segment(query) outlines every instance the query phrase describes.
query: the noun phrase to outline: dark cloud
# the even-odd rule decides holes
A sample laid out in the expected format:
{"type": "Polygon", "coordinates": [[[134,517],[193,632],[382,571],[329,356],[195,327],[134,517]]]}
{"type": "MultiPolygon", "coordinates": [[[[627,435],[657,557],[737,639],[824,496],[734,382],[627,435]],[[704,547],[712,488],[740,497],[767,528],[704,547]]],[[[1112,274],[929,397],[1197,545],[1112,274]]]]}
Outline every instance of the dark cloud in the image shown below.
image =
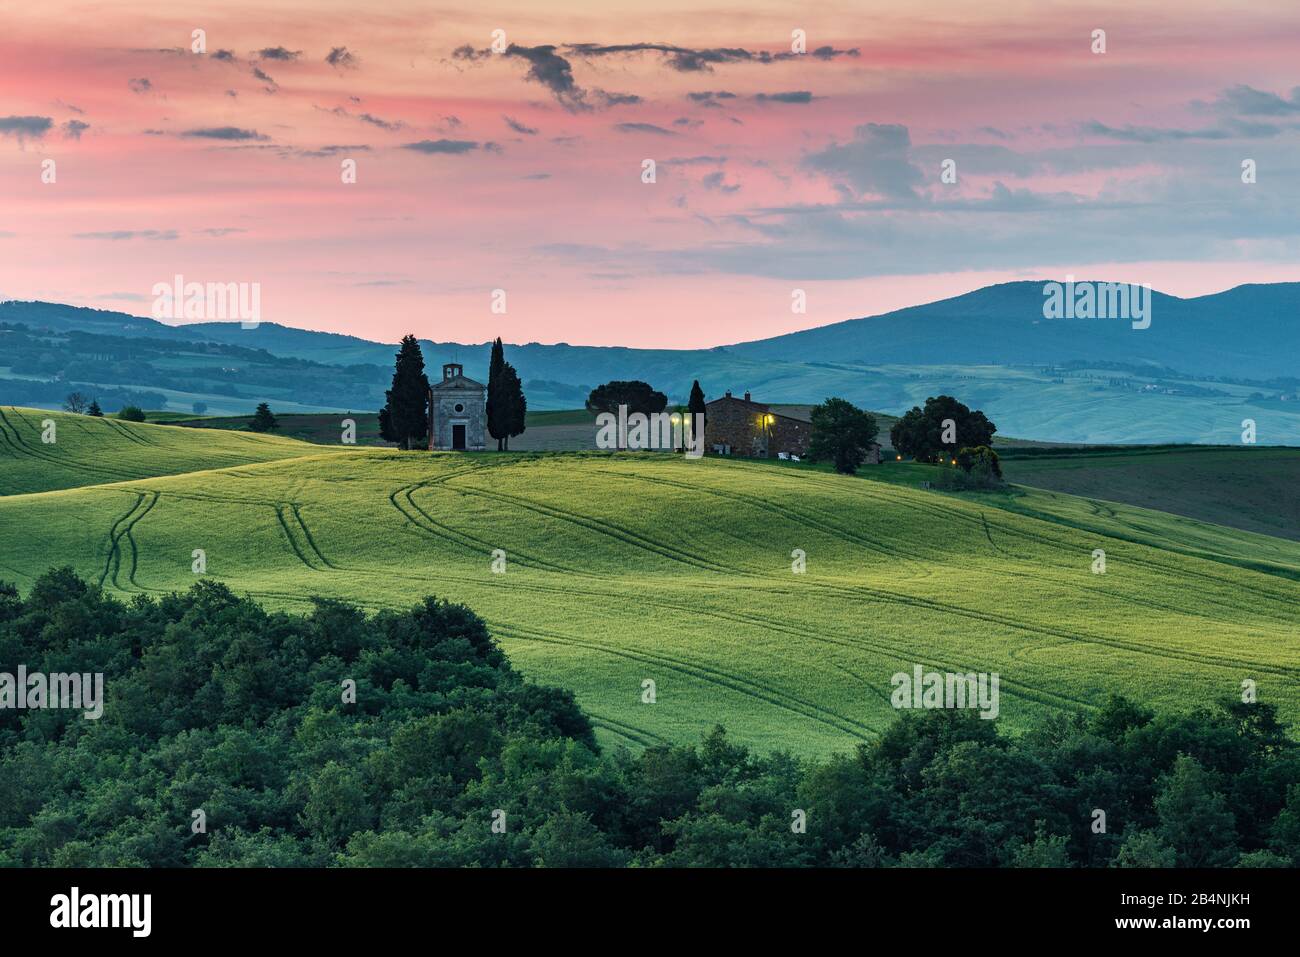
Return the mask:
{"type": "Polygon", "coordinates": [[[30,137],[39,139],[53,127],[53,119],[49,117],[12,115],[5,117],[0,117],[0,135],[12,136],[20,140],[30,137]]]}
{"type": "MultiPolygon", "coordinates": [[[[568,44],[563,48],[572,55],[589,58],[649,53],[659,55],[670,68],[680,72],[711,72],[714,66],[735,63],[769,64],[798,58],[800,54],[785,52],[754,51],[738,47],[690,48],[658,43],[639,43],[608,45],[589,43],[568,44]]],[[[857,48],[840,50],[830,47],[822,47],[812,53],[813,57],[824,61],[844,57],[858,57],[860,52],[857,48]]]]}
{"type": "MultiPolygon", "coordinates": [[[[599,107],[639,103],[641,98],[632,94],[608,93],[602,90],[589,91],[576,84],[570,60],[557,51],[586,59],[645,54],[657,55],[672,69],[682,72],[711,72],[714,65],[730,63],[772,63],[797,58],[799,54],[784,52],[753,51],[742,48],[711,48],[697,49],[654,43],[611,45],[580,43],[561,46],[551,44],[529,47],[512,44],[499,55],[507,58],[522,59],[528,63],[526,79],[546,87],[563,107],[572,112],[583,112],[599,107]]],[[[495,55],[492,50],[463,45],[452,52],[453,59],[471,62],[483,61],[495,55]]],[[[828,47],[816,52],[817,59],[828,60],[843,56],[858,57],[858,49],[840,50],[828,47]]]]}
{"type": "Polygon", "coordinates": [[[217,127],[198,128],[182,132],[181,136],[187,138],[201,138],[234,141],[265,141],[270,138],[251,129],[244,129],[231,126],[217,127]]]}
{"type": "Polygon", "coordinates": [[[737,94],[726,91],[701,91],[686,93],[687,98],[698,104],[706,107],[721,108],[721,100],[737,99],[737,94]]]}
{"type": "Polygon", "coordinates": [[[1173,141],[1206,140],[1224,140],[1245,136],[1275,136],[1281,129],[1270,124],[1250,124],[1228,125],[1195,129],[1162,128],[1158,127],[1129,125],[1122,127],[1112,127],[1094,120],[1081,124],[1080,131],[1085,135],[1098,136],[1123,142],[1138,143],[1151,143],[1173,141]]]}
{"type": "Polygon", "coordinates": [[[855,128],[853,140],[845,144],[834,144],[805,158],[803,162],[804,167],[850,187],[859,195],[872,194],[896,200],[917,200],[916,188],[924,182],[924,175],[912,162],[909,155],[911,147],[909,129],[904,125],[866,123],[855,128]]]}
{"type": "Polygon", "coordinates": [[[337,116],[354,119],[391,132],[398,131],[405,128],[406,124],[401,121],[387,121],[368,112],[356,113],[351,113],[342,107],[338,107],[328,110],[322,107],[316,108],[337,116]]]}
{"type": "Polygon", "coordinates": [[[725,182],[725,172],[721,171],[716,171],[706,175],[701,182],[706,189],[728,193],[734,193],[740,189],[740,184],[729,184],[725,182]]]}
{"type": "Polygon", "coordinates": [[[1288,99],[1270,91],[1262,91],[1243,84],[1239,84],[1223,91],[1215,102],[1209,105],[1220,112],[1236,115],[1254,115],[1281,116],[1300,113],[1300,87],[1293,88],[1288,99]]]}
{"type": "Polygon", "coordinates": [[[618,131],[626,133],[647,133],[668,136],[675,136],[678,134],[664,128],[650,123],[640,122],[625,122],[616,124],[614,127],[618,131]]]}
{"type": "Polygon", "coordinates": [[[80,140],[82,133],[91,125],[80,120],[72,119],[62,124],[62,129],[66,137],[71,139],[80,140]]]}
{"type": "Polygon", "coordinates": [[[427,154],[448,154],[457,155],[467,153],[482,148],[492,150],[496,148],[495,144],[482,144],[473,141],[444,139],[432,140],[425,140],[403,144],[401,148],[427,154]]]}
{"type": "Polygon", "coordinates": [[[613,93],[600,89],[592,89],[590,93],[592,98],[599,107],[604,108],[625,105],[635,105],[643,102],[643,98],[639,95],[623,93],[613,93]]]}
{"type": "Polygon", "coordinates": [[[322,158],[334,156],[340,153],[367,152],[371,150],[370,145],[360,144],[346,145],[332,144],[313,149],[295,149],[290,152],[294,156],[309,158],[322,158]]]}
{"type": "Polygon", "coordinates": [[[282,46],[276,46],[260,49],[256,55],[263,60],[271,60],[285,62],[292,62],[297,60],[301,55],[302,51],[292,51],[282,46]]]}
{"type": "Polygon", "coordinates": [[[507,115],[503,115],[502,119],[511,130],[524,135],[535,135],[539,132],[538,128],[528,126],[518,121],[507,115]]]}
{"type": "Polygon", "coordinates": [[[331,66],[337,69],[355,68],[359,62],[357,57],[353,54],[345,47],[333,47],[330,52],[325,58],[325,62],[331,66]]]}
{"type": "Polygon", "coordinates": [[[787,104],[809,104],[814,98],[810,91],[790,91],[769,94],[765,93],[754,94],[753,100],[760,102],[771,102],[787,104]]]}
{"type": "Polygon", "coordinates": [[[524,47],[511,43],[502,56],[521,59],[528,63],[526,79],[546,87],[566,109],[576,112],[592,108],[586,103],[586,91],[578,87],[573,77],[571,65],[568,60],[556,54],[554,45],[544,45],[533,47],[524,47]]]}
{"type": "Polygon", "coordinates": [[[131,78],[128,84],[130,89],[137,94],[143,94],[149,92],[153,86],[151,81],[147,78],[131,78]]]}
{"type": "Polygon", "coordinates": [[[266,84],[265,90],[269,93],[275,93],[278,89],[278,85],[275,80],[258,67],[253,67],[252,71],[252,75],[259,80],[266,84]]]}
{"type": "Polygon", "coordinates": [[[138,239],[168,241],[178,239],[178,233],[175,229],[167,230],[150,230],[117,230],[101,232],[90,232],[74,234],[72,238],[83,239],[118,241],[138,239]]]}
{"type": "Polygon", "coordinates": [[[222,49],[218,49],[211,56],[212,59],[224,62],[235,62],[237,59],[233,51],[222,49]]]}

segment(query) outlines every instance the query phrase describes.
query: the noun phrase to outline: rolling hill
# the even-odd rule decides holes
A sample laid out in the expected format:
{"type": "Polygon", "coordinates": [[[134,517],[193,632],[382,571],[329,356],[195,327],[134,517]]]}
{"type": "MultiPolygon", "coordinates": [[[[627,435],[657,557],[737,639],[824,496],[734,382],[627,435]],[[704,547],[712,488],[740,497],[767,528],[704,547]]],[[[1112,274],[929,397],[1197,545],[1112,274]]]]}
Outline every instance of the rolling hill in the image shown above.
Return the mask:
{"type": "MultiPolygon", "coordinates": [[[[1300,620],[1300,544],[1219,527],[1212,541],[1198,523],[1140,509],[1093,509],[1087,500],[1049,492],[954,496],[917,488],[923,466],[886,466],[853,479],[787,464],[682,458],[663,454],[412,454],[379,449],[330,450],[280,439],[295,457],[172,475],[180,452],[135,442],[164,434],[204,455],[216,432],[144,425],[115,437],[85,432],[57,415],[67,468],[106,463],[122,455],[155,460],[156,476],[99,485],[105,476],[86,468],[83,487],[0,496],[0,576],[26,589],[40,570],[65,563],[116,593],[160,595],[192,585],[194,549],[205,551],[208,575],[273,606],[302,609],[313,595],[345,597],[369,608],[403,607],[430,593],[465,603],[483,615],[514,662],[527,674],[574,690],[607,742],[639,747],[663,740],[691,741],[720,720],[745,744],[821,755],[874,737],[892,716],[890,677],[913,668],[1000,673],[1000,720],[1012,730],[1045,713],[1089,712],[1118,690],[1149,706],[1183,709],[1234,694],[1249,677],[1291,722],[1300,718],[1300,651],[1292,640],[1300,620]],[[1098,547],[1108,555],[1105,575],[1089,571],[1098,547]],[[806,554],[806,572],[792,572],[793,551],[806,554]],[[654,682],[655,703],[642,703],[647,680],[654,682]]],[[[6,411],[10,440],[0,450],[0,475],[11,489],[34,481],[28,448],[39,441],[34,413],[6,411]]]]}
{"type": "MultiPolygon", "coordinates": [[[[1003,433],[1039,440],[1079,443],[1238,442],[1243,419],[1256,420],[1261,444],[1300,444],[1300,381],[1292,359],[1300,350],[1300,326],[1291,321],[1300,305],[1300,284],[1249,285],[1189,300],[1155,293],[1151,328],[1136,331],[1124,320],[1044,320],[1041,282],[994,285],[953,298],[759,341],[695,350],[626,348],[532,343],[508,345],[508,355],[523,379],[531,410],[557,410],[579,406],[592,386],[614,379],[644,379],[681,402],[697,378],[710,398],[730,389],[773,403],[809,403],[837,394],[863,407],[896,414],[945,392],[987,412],[1003,433]]],[[[344,335],[304,330],[269,322],[247,330],[238,323],[206,322],[175,327],[129,315],[46,303],[0,302],[0,331],[12,357],[0,369],[0,402],[56,407],[73,385],[122,403],[143,389],[159,399],[136,403],[184,412],[200,401],[214,415],[245,415],[262,400],[278,411],[377,410],[390,377],[394,346],[344,335]]],[[[472,374],[486,376],[489,344],[421,341],[427,366],[461,360],[472,374]]]]}
{"type": "Polygon", "coordinates": [[[324,451],[286,438],[242,432],[203,432],[198,439],[181,429],[86,416],[0,406],[0,496],[113,483],[154,476],[194,472],[269,461],[280,461],[324,451]],[[54,423],[53,431],[46,433],[44,422],[54,423]]]}

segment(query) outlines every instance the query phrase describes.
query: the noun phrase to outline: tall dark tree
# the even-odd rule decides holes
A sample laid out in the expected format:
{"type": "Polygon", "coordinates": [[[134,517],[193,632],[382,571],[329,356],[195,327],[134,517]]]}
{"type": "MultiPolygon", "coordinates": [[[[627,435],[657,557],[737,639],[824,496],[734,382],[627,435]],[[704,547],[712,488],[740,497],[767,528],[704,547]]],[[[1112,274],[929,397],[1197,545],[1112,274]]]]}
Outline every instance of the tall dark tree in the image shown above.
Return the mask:
{"type": "Polygon", "coordinates": [[[257,432],[268,432],[278,428],[278,421],[269,408],[267,403],[263,402],[258,405],[249,424],[251,430],[257,432]]]}
{"type": "Polygon", "coordinates": [[[486,411],[488,433],[498,442],[498,451],[504,450],[510,434],[510,423],[511,409],[508,397],[503,391],[503,376],[505,365],[502,340],[498,337],[493,343],[490,359],[488,381],[486,411]]]}
{"type": "Polygon", "coordinates": [[[524,433],[526,425],[526,399],[523,393],[521,380],[511,363],[504,363],[502,375],[502,386],[501,393],[507,409],[507,433],[504,448],[509,449],[509,439],[524,433]]]}
{"type": "Polygon", "coordinates": [[[869,453],[878,433],[878,429],[875,418],[842,398],[832,397],[811,409],[811,436],[807,457],[811,461],[832,461],[837,472],[854,475],[869,453]]]}
{"type": "MultiPolygon", "coordinates": [[[[690,428],[695,428],[696,422],[696,415],[703,415],[706,411],[705,396],[698,380],[694,380],[689,396],[687,410],[690,415],[690,428]]],[[[685,428],[683,432],[684,440],[687,433],[685,428]]]]}
{"type": "Polygon", "coordinates": [[[391,389],[386,392],[386,404],[379,417],[381,436],[387,441],[396,443],[402,449],[419,448],[426,439],[428,432],[429,383],[424,370],[424,362],[419,344],[414,335],[403,336],[396,357],[391,389]]]}
{"type": "Polygon", "coordinates": [[[86,414],[93,417],[103,417],[103,413],[96,399],[92,399],[86,414]]]}
{"type": "Polygon", "coordinates": [[[961,447],[990,446],[997,427],[981,412],[972,410],[951,396],[941,395],[927,399],[924,408],[914,407],[895,423],[890,432],[891,443],[898,453],[910,456],[919,461],[930,462],[940,458],[952,458],[961,447]],[[949,436],[943,423],[951,419],[953,427],[949,436]]]}

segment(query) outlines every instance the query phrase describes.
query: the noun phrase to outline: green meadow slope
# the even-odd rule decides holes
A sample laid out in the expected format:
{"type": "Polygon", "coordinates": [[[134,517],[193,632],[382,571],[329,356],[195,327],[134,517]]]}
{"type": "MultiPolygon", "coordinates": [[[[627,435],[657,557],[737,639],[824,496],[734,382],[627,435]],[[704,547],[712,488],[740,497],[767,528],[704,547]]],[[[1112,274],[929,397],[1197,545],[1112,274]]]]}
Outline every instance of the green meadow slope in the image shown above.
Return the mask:
{"type": "Polygon", "coordinates": [[[61,489],[285,459],[307,454],[319,454],[323,450],[275,436],[233,432],[192,433],[178,428],[24,408],[0,407],[0,496],[61,489]],[[53,423],[52,433],[43,425],[46,421],[53,423]]]}
{"type": "Polygon", "coordinates": [[[1145,451],[1117,449],[1091,453],[1039,454],[1023,457],[1004,457],[1002,468],[1009,481],[1080,496],[1171,512],[1197,520],[1300,541],[1300,448],[1276,447],[1181,447],[1145,451]]]}
{"type": "MultiPolygon", "coordinates": [[[[1137,533],[1114,517],[1054,515],[1035,494],[953,497],[907,485],[767,464],[650,454],[412,454],[380,449],[326,450],[302,444],[298,458],[0,498],[0,576],[25,588],[50,565],[68,564],[115,593],[161,595],[193,584],[193,550],[206,552],[207,575],[277,607],[301,609],[311,595],[344,597],[370,608],[405,606],[430,593],[465,603],[484,616],[513,660],[527,675],[573,689],[609,744],[692,740],[720,721],[744,744],[821,755],[874,737],[890,718],[890,676],[919,664],[931,669],[1000,673],[1002,722],[1015,729],[1035,715],[1088,712],[1117,690],[1155,707],[1183,709],[1234,694],[1249,677],[1289,721],[1300,720],[1300,582],[1183,548],[1159,547],[1167,534],[1137,533]],[[1107,574],[1089,571],[1097,547],[1107,551],[1107,574]],[[806,554],[806,573],[792,573],[791,553],[806,554]],[[655,682],[655,703],[642,703],[647,680],[655,682]],[[504,572],[493,572],[493,551],[504,551],[504,572]]],[[[1275,538],[1282,552],[1256,553],[1264,537],[1223,529],[1245,559],[1300,565],[1300,546],[1275,538]]],[[[75,427],[65,453],[80,462],[117,462],[104,449],[80,451],[75,427]]],[[[11,470],[31,465],[6,451],[0,475],[12,486],[11,470]]],[[[202,444],[213,432],[157,427],[202,444]]],[[[1171,534],[1185,520],[1165,515],[1171,534]]]]}

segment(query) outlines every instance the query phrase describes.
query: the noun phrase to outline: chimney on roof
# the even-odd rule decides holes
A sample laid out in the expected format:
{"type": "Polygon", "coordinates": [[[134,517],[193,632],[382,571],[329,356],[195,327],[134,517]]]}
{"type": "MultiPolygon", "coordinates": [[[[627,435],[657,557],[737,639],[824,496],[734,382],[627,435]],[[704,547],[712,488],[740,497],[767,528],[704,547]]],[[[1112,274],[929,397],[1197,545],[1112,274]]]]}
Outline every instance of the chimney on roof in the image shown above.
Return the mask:
{"type": "Polygon", "coordinates": [[[749,391],[745,391],[744,398],[747,403],[751,400],[751,396],[749,391]]]}
{"type": "Polygon", "coordinates": [[[727,390],[725,394],[726,399],[727,398],[731,398],[732,394],[730,390],[727,390]]]}

